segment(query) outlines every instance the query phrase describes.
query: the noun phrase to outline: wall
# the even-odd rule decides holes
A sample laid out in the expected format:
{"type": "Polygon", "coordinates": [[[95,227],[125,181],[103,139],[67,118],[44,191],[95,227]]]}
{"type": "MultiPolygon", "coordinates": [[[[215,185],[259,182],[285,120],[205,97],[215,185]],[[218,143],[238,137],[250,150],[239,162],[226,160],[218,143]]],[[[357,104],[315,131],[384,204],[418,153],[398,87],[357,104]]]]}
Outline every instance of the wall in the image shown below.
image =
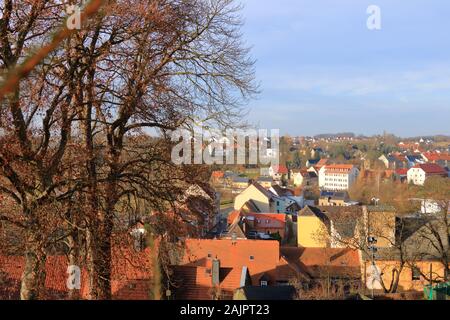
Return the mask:
{"type": "Polygon", "coordinates": [[[297,232],[298,246],[300,247],[327,248],[327,243],[326,239],[321,239],[321,237],[326,228],[322,221],[318,218],[314,216],[299,216],[297,222],[297,232]]]}

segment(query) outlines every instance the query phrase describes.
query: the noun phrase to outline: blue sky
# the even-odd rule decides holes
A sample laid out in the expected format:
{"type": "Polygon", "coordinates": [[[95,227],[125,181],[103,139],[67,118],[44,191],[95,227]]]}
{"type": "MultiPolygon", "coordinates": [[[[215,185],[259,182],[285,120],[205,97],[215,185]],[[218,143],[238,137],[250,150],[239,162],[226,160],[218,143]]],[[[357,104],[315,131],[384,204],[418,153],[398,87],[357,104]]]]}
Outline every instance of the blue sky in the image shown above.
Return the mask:
{"type": "Polygon", "coordinates": [[[244,7],[242,14],[245,20],[244,39],[252,48],[252,56],[257,60],[256,75],[261,85],[261,93],[256,100],[250,102],[250,120],[264,128],[279,128],[283,134],[300,135],[309,135],[350,131],[360,134],[376,134],[386,131],[402,136],[413,136],[433,134],[450,134],[450,0],[281,0],[242,0],[244,7]],[[381,30],[371,31],[366,28],[367,8],[371,4],[381,7],[381,30]]]}

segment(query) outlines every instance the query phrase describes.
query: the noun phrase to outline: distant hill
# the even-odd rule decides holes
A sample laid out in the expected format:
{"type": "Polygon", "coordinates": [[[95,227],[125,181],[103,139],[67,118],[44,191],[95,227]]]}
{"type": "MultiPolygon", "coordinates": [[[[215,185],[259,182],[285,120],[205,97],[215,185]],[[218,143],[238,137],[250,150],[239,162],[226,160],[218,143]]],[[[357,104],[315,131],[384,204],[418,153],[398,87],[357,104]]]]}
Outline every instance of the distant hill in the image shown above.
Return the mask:
{"type": "Polygon", "coordinates": [[[357,136],[353,133],[349,132],[343,132],[345,133],[327,134],[320,134],[313,137],[316,139],[325,139],[342,138],[354,138],[357,136]]]}

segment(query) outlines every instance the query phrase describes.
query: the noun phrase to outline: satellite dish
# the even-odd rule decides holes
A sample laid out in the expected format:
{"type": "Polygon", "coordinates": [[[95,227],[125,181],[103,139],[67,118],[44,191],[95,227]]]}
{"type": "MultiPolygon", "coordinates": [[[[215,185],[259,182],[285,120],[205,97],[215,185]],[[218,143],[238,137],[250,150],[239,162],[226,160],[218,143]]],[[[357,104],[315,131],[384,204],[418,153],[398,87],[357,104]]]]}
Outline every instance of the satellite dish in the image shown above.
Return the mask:
{"type": "Polygon", "coordinates": [[[375,265],[371,265],[367,268],[366,273],[366,285],[368,289],[372,290],[372,289],[376,290],[380,290],[382,289],[381,280],[381,272],[380,268],[375,265]]]}

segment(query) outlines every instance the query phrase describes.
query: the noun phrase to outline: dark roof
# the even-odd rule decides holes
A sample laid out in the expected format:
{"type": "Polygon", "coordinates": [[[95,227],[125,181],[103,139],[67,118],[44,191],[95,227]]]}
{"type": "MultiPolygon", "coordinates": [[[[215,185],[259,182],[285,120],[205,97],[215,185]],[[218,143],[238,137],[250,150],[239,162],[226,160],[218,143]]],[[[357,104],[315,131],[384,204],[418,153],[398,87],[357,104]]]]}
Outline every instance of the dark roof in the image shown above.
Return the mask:
{"type": "Polygon", "coordinates": [[[262,176],[258,178],[257,181],[260,182],[272,182],[274,181],[272,177],[268,177],[262,176]]]}
{"type": "Polygon", "coordinates": [[[312,206],[306,206],[299,212],[299,216],[322,216],[323,214],[319,208],[312,206]]]}
{"type": "Polygon", "coordinates": [[[318,178],[317,174],[315,172],[309,171],[306,173],[306,176],[312,179],[317,178],[318,178]]]}
{"type": "Polygon", "coordinates": [[[245,207],[246,205],[251,212],[255,212],[256,213],[261,212],[261,211],[256,204],[252,199],[248,200],[244,205],[245,207]]]}
{"type": "Polygon", "coordinates": [[[247,183],[249,182],[249,178],[247,177],[242,177],[236,176],[234,177],[233,177],[232,181],[235,183],[247,183]]]}
{"type": "Polygon", "coordinates": [[[268,198],[271,199],[276,195],[262,186],[257,182],[253,182],[252,185],[255,187],[268,198]]]}
{"type": "Polygon", "coordinates": [[[294,196],[294,192],[292,190],[285,188],[282,187],[278,185],[273,185],[272,187],[278,196],[294,196]]]}
{"type": "Polygon", "coordinates": [[[317,164],[320,160],[321,159],[308,159],[307,162],[312,165],[313,165],[317,164]]]}
{"type": "Polygon", "coordinates": [[[347,200],[349,197],[348,193],[345,191],[327,191],[323,190],[322,192],[321,190],[320,197],[323,198],[330,198],[338,200],[347,200]]]}
{"type": "Polygon", "coordinates": [[[292,286],[246,286],[241,288],[244,292],[247,300],[293,300],[296,292],[295,288],[292,286]]]}

